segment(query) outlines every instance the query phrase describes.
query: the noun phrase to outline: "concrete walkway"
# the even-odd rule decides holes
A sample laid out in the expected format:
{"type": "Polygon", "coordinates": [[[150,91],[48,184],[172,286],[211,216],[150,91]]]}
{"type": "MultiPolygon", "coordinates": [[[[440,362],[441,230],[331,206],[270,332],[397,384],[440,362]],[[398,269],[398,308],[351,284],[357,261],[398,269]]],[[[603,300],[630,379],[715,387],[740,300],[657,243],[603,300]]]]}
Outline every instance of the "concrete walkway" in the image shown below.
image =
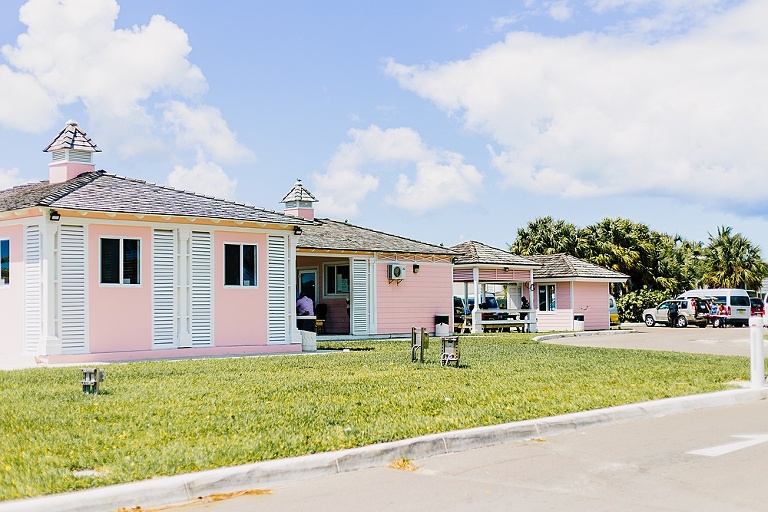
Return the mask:
{"type": "MultiPolygon", "coordinates": [[[[768,387],[753,389],[737,389],[708,394],[674,398],[539,419],[430,435],[399,441],[334,452],[277,460],[174,476],[45,497],[0,503],[0,512],[23,511],[110,511],[120,508],[151,507],[188,502],[202,496],[275,486],[283,483],[327,476],[368,468],[385,466],[398,459],[413,460],[516,441],[527,440],[601,426],[628,422],[709,408],[752,402],[768,398],[768,387]]],[[[700,352],[727,351],[741,356],[745,336],[747,355],[749,351],[749,329],[676,329],[657,327],[644,330],[638,326],[638,332],[618,331],[545,339],[549,343],[576,344],[664,350],[698,347],[700,352]]]]}

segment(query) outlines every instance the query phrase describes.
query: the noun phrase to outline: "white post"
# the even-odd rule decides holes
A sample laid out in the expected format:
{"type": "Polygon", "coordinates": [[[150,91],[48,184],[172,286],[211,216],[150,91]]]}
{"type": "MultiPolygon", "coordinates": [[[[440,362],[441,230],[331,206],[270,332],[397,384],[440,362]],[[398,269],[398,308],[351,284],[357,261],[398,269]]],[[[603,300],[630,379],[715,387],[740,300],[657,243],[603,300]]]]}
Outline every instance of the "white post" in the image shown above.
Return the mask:
{"type": "Polygon", "coordinates": [[[752,387],[762,387],[765,385],[764,352],[763,329],[764,320],[762,316],[755,315],[750,317],[749,323],[750,327],[751,351],[751,381],[752,387]]]}

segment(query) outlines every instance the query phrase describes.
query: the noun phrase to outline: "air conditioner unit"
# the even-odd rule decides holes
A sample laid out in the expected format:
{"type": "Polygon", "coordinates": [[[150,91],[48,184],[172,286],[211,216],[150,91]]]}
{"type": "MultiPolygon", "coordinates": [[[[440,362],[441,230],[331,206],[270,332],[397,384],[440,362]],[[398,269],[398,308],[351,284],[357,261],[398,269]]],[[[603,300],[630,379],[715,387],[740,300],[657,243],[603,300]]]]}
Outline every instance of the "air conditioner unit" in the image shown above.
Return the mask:
{"type": "Polygon", "coordinates": [[[401,280],[405,279],[406,275],[406,266],[397,264],[389,264],[388,269],[388,278],[391,280],[401,280]]]}

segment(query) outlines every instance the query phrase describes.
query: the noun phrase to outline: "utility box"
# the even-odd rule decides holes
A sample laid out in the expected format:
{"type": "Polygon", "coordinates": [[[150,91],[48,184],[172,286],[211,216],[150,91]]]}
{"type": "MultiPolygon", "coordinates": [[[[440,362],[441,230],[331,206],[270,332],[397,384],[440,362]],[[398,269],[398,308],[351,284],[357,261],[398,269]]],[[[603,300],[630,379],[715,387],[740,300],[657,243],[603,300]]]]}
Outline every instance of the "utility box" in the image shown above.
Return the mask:
{"type": "Polygon", "coordinates": [[[99,384],[104,381],[104,370],[96,368],[81,368],[82,376],[81,384],[84,393],[94,395],[99,394],[99,384]]]}

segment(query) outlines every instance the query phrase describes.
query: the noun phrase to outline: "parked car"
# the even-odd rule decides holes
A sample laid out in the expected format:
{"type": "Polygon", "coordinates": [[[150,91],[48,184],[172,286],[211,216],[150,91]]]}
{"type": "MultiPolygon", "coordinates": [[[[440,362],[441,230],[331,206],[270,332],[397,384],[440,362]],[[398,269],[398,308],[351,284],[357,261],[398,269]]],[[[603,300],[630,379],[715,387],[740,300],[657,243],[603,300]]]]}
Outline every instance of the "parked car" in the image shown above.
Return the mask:
{"type": "Polygon", "coordinates": [[[763,300],[756,297],[750,298],[751,308],[751,315],[753,316],[757,315],[764,316],[765,312],[765,306],[763,300]]]}
{"type": "Polygon", "coordinates": [[[609,295],[609,305],[610,325],[619,325],[619,315],[616,301],[613,295],[609,295]]]}
{"type": "Polygon", "coordinates": [[[650,308],[643,311],[643,318],[647,326],[651,327],[659,323],[670,325],[669,314],[670,306],[673,302],[678,304],[678,315],[675,326],[678,327],[685,327],[690,324],[700,327],[706,327],[709,321],[708,314],[710,308],[709,304],[705,299],[699,298],[692,298],[688,299],[677,299],[664,301],[655,308],[650,308]]]}
{"type": "Polygon", "coordinates": [[[727,325],[736,326],[747,326],[749,322],[750,312],[750,298],[748,292],[743,289],[709,288],[711,289],[701,289],[689,290],[677,297],[677,299],[683,299],[695,297],[704,298],[716,303],[718,305],[722,304],[726,307],[727,314],[725,321],[727,325]]]}

